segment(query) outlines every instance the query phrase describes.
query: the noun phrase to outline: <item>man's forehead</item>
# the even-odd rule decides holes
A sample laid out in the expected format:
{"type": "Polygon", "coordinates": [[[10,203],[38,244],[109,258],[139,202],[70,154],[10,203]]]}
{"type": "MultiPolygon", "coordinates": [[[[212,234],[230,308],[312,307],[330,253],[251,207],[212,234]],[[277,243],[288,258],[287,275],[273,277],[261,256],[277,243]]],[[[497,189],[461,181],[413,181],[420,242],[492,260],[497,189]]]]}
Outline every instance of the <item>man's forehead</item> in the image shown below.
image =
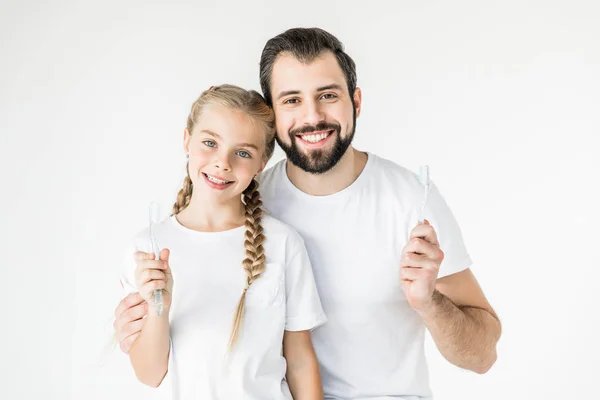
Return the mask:
{"type": "Polygon", "coordinates": [[[320,87],[336,84],[345,87],[346,85],[345,76],[337,61],[336,57],[330,52],[325,52],[309,62],[304,62],[299,60],[289,53],[280,54],[275,60],[271,79],[272,93],[275,97],[280,91],[297,90],[315,90],[320,87]]]}

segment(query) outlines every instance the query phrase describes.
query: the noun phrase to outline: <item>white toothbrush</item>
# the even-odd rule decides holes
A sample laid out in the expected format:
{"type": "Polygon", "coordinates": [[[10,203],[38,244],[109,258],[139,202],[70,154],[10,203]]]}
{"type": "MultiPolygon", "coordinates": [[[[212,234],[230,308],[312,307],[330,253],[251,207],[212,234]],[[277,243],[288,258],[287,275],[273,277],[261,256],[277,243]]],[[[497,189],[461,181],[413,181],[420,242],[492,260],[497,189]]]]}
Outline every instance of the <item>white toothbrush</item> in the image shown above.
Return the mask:
{"type": "Polygon", "coordinates": [[[424,211],[427,203],[428,197],[430,190],[429,167],[428,165],[424,165],[419,168],[419,182],[423,185],[424,189],[424,197],[419,210],[418,223],[424,223],[425,216],[424,215],[424,211]]]}
{"type": "MultiPolygon", "coordinates": [[[[152,250],[155,256],[155,260],[160,260],[160,250],[157,244],[156,239],[154,233],[154,226],[159,223],[160,219],[160,208],[158,203],[152,202],[149,209],[149,222],[150,238],[151,242],[152,250]]],[[[162,314],[163,308],[163,294],[161,289],[155,289],[153,293],[153,299],[156,309],[158,317],[162,314]]]]}

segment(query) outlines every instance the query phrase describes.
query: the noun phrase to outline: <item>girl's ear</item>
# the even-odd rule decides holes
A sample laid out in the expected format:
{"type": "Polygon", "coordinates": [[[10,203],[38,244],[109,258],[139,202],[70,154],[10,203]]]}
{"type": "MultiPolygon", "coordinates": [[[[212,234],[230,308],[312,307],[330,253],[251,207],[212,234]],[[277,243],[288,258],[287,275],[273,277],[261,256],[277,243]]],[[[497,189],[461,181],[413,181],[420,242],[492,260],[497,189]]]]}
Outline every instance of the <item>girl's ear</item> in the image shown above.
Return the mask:
{"type": "Polygon", "coordinates": [[[258,171],[256,172],[255,177],[259,175],[265,168],[268,161],[262,161],[261,165],[258,171]]]}
{"type": "Polygon", "coordinates": [[[191,139],[191,135],[188,129],[186,127],[184,130],[184,151],[186,155],[189,155],[189,144],[191,139]]]}

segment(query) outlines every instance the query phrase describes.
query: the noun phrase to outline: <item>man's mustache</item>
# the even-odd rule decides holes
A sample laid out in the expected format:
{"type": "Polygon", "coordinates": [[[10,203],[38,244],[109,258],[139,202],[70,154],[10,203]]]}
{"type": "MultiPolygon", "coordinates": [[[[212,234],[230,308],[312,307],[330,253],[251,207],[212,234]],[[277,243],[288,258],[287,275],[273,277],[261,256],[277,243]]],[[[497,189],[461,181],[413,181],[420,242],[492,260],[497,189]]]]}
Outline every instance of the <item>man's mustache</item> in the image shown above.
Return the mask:
{"type": "Polygon", "coordinates": [[[295,136],[299,135],[306,134],[318,131],[333,130],[337,131],[339,133],[342,127],[338,124],[324,121],[321,121],[314,126],[308,125],[303,126],[299,128],[293,129],[289,131],[290,136],[295,136]]]}

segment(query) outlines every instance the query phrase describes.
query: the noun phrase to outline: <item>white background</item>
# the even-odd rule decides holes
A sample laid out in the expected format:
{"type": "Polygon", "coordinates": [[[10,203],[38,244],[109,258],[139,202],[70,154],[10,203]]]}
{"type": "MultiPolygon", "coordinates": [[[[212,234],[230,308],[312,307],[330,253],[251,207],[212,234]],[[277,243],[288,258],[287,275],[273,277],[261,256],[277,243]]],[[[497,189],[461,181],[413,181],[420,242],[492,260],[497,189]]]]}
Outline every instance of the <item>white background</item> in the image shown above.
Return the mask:
{"type": "Polygon", "coordinates": [[[118,280],[122,251],[131,235],[146,224],[148,203],[154,199],[170,206],[181,183],[184,165],[181,137],[189,107],[204,88],[226,82],[258,90],[258,58],[266,40],[292,26],[321,26],[340,38],[358,66],[358,81],[365,98],[354,144],[415,170],[426,162],[459,222],[483,289],[504,322],[497,364],[483,377],[451,366],[427,341],[432,386],[437,399],[596,399],[600,360],[598,296],[600,197],[598,193],[600,110],[600,7],[596,1],[398,1],[393,3],[333,1],[170,2],[132,1],[65,2],[1,0],[0,13],[0,44],[1,276],[4,283],[0,349],[0,399],[161,399],[161,392],[138,384],[125,356],[109,347],[113,310],[121,296],[118,280]]]}

